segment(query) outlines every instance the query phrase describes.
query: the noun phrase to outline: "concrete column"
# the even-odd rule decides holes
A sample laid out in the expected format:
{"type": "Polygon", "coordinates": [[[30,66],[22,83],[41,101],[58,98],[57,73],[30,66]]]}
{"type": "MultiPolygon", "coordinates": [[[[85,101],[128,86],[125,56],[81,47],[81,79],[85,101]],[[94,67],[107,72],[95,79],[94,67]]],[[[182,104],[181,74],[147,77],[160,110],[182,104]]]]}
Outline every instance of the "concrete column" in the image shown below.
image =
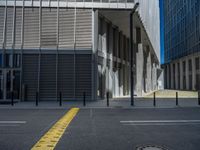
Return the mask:
{"type": "Polygon", "coordinates": [[[147,87],[146,85],[147,92],[150,92],[151,90],[151,69],[152,71],[151,67],[152,69],[151,60],[151,56],[150,52],[148,52],[147,57],[147,68],[146,66],[147,70],[147,74],[146,83],[147,87]]]}
{"type": "Polygon", "coordinates": [[[169,81],[170,83],[169,78],[169,65],[167,63],[166,68],[167,66],[166,70],[166,74],[167,78],[166,76],[167,82],[166,80],[167,89],[171,88],[169,86],[169,81]]]}
{"type": "Polygon", "coordinates": [[[143,50],[143,46],[142,44],[138,44],[138,53],[136,55],[136,70],[137,68],[136,77],[136,87],[137,95],[142,96],[143,84],[143,70],[144,66],[143,68],[144,62],[144,57],[143,50]]]}
{"type": "Polygon", "coordinates": [[[180,67],[180,88],[182,91],[183,87],[183,61],[181,60],[179,61],[180,67]]]}
{"type": "Polygon", "coordinates": [[[153,63],[152,68],[152,90],[156,90],[157,83],[156,74],[157,76],[156,71],[156,65],[157,64],[153,63]]]}
{"type": "Polygon", "coordinates": [[[124,97],[126,94],[127,89],[127,85],[126,82],[127,84],[126,75],[126,64],[124,64],[123,67],[123,86],[124,84],[123,93],[124,97]]]}
{"type": "Polygon", "coordinates": [[[120,76],[120,77],[119,81],[120,79],[119,84],[120,88],[119,86],[120,90],[120,92],[119,90],[121,98],[123,95],[123,90],[124,86],[123,81],[123,64],[121,64],[121,69],[119,70],[120,76]]]}
{"type": "Polygon", "coordinates": [[[165,64],[164,69],[164,77],[163,75],[164,79],[163,81],[165,82],[163,82],[164,84],[164,88],[167,89],[167,66],[165,64]]]}
{"type": "Polygon", "coordinates": [[[178,89],[178,79],[179,81],[178,76],[178,63],[176,61],[175,66],[175,85],[176,85],[175,89],[178,89]]]}
{"type": "Polygon", "coordinates": [[[147,67],[146,69],[147,65],[147,55],[145,50],[144,53],[144,59],[143,72],[143,93],[146,93],[147,89],[146,87],[147,87],[146,81],[147,75],[147,67]]]}
{"type": "Polygon", "coordinates": [[[189,61],[190,60],[186,59],[186,89],[189,90],[189,61]]]}
{"type": "Polygon", "coordinates": [[[196,90],[196,86],[195,88],[196,84],[196,70],[195,57],[193,57],[192,60],[192,89],[195,90],[196,90]]]}
{"type": "Polygon", "coordinates": [[[171,74],[170,75],[171,87],[169,88],[174,89],[174,80],[173,67],[173,63],[171,63],[170,66],[171,74]]]}

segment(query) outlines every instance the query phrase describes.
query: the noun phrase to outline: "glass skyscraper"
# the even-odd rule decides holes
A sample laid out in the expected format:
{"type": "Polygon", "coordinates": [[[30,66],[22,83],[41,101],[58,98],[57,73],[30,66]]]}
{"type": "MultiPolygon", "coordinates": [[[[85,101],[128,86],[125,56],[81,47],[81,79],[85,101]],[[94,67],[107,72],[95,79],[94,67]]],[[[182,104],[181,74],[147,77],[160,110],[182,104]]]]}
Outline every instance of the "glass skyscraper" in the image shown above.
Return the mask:
{"type": "Polygon", "coordinates": [[[163,0],[164,8],[164,37],[165,41],[164,56],[165,66],[164,64],[165,72],[165,88],[174,89],[178,89],[195,90],[200,89],[200,77],[199,73],[200,45],[200,0],[163,0]]]}

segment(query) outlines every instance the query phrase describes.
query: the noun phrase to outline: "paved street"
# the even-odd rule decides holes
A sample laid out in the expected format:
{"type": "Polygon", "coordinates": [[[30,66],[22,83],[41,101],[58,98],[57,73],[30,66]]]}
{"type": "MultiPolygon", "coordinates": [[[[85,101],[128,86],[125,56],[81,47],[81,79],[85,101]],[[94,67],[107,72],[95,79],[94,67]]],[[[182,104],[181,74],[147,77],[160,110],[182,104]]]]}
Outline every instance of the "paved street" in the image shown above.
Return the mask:
{"type": "MultiPolygon", "coordinates": [[[[128,149],[133,150],[138,146],[147,144],[163,146],[171,150],[198,150],[200,146],[200,108],[172,108],[168,109],[152,108],[147,109],[109,108],[82,108],[71,122],[58,142],[55,149],[62,150],[97,150],[105,150],[109,149],[120,150],[128,149]]],[[[0,109],[0,148],[6,150],[12,150],[17,149],[24,150],[31,149],[40,138],[65,114],[70,110],[68,109],[61,108],[59,109],[0,109]]]]}
{"type": "Polygon", "coordinates": [[[12,110],[6,109],[8,110],[0,110],[0,149],[3,150],[25,150],[30,149],[48,129],[68,110],[53,110],[55,109],[47,110],[34,110],[30,109],[28,110],[24,110],[16,109],[12,110]]]}

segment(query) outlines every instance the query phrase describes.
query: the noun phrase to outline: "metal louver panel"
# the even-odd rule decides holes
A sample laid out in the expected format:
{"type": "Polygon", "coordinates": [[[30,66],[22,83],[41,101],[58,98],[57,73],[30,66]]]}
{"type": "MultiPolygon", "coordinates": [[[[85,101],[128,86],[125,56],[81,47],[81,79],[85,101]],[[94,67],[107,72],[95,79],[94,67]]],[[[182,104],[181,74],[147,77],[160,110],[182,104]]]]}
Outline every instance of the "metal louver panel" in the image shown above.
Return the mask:
{"type": "Polygon", "coordinates": [[[89,54],[83,54],[81,55],[76,55],[76,80],[75,78],[76,82],[76,98],[82,98],[83,94],[83,92],[86,92],[87,99],[91,99],[91,91],[92,93],[91,84],[92,80],[91,61],[91,55],[89,54]]]}
{"type": "Polygon", "coordinates": [[[14,8],[12,7],[8,7],[7,10],[7,17],[6,30],[7,28],[6,33],[6,48],[12,48],[13,34],[13,25],[14,21],[13,18],[14,12],[14,8]]]}
{"type": "Polygon", "coordinates": [[[77,13],[76,28],[76,48],[81,48],[79,49],[84,48],[91,49],[92,45],[92,10],[90,9],[77,9],[77,13]]]}
{"type": "Polygon", "coordinates": [[[60,48],[64,48],[73,49],[74,47],[74,10],[72,9],[60,9],[59,12],[59,46],[60,48]]]}
{"type": "Polygon", "coordinates": [[[55,100],[56,98],[56,55],[54,54],[41,54],[41,59],[40,82],[40,100],[55,100]]]}
{"type": "Polygon", "coordinates": [[[23,57],[23,84],[25,84],[26,88],[26,92],[27,96],[25,100],[35,100],[35,97],[38,85],[38,58],[39,58],[38,54],[24,54],[23,57]]]}
{"type": "Polygon", "coordinates": [[[24,13],[24,48],[38,48],[39,46],[39,8],[25,8],[24,13]]]}
{"type": "Polygon", "coordinates": [[[15,28],[16,26],[15,35],[15,48],[21,48],[21,39],[22,35],[21,30],[22,26],[21,28],[22,22],[22,8],[16,8],[16,23],[15,28]]]}
{"type": "Polygon", "coordinates": [[[0,49],[3,45],[2,46],[3,43],[3,39],[4,35],[3,37],[4,29],[4,19],[5,7],[0,7],[0,49]]]}
{"type": "Polygon", "coordinates": [[[41,43],[41,47],[44,48],[56,48],[57,44],[57,9],[55,8],[42,8],[42,28],[41,43]]]}
{"type": "Polygon", "coordinates": [[[74,55],[72,54],[62,54],[58,56],[58,92],[62,92],[62,95],[65,100],[69,99],[74,98],[74,55]]]}

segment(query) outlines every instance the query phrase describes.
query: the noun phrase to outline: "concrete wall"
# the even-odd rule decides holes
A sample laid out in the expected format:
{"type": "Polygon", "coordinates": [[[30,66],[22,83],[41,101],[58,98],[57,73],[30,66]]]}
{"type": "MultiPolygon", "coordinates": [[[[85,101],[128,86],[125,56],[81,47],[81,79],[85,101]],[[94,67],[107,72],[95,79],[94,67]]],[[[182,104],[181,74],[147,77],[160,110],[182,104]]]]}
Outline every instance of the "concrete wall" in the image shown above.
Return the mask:
{"type": "Polygon", "coordinates": [[[156,54],[159,61],[160,61],[160,15],[159,4],[159,0],[137,0],[134,2],[138,2],[140,3],[139,10],[139,14],[141,18],[141,20],[148,35],[151,42],[153,48],[156,54]]]}
{"type": "Polygon", "coordinates": [[[189,55],[185,57],[173,61],[169,64],[166,64],[163,66],[165,70],[165,75],[164,73],[165,79],[165,88],[170,89],[189,90],[199,90],[200,88],[200,67],[199,69],[200,63],[200,53],[194,53],[196,54],[189,55]],[[185,63],[185,67],[184,65],[185,63]],[[170,67],[170,71],[169,69],[170,67]]]}

